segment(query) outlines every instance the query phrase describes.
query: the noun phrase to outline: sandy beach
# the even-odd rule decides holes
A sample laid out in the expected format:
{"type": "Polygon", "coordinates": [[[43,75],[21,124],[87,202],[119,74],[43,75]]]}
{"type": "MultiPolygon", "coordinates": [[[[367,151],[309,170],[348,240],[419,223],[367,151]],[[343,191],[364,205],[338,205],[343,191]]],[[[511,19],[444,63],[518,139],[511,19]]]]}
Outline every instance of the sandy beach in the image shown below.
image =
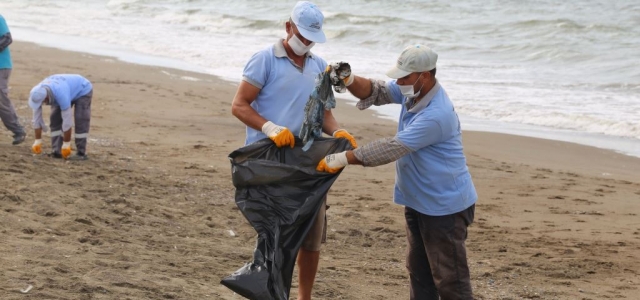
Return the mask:
{"type": "MultiPolygon", "coordinates": [[[[14,67],[10,82],[10,96],[24,124],[30,124],[31,112],[26,102],[30,88],[51,73],[80,73],[94,83],[89,161],[69,162],[31,154],[32,130],[23,145],[11,146],[10,132],[0,129],[0,299],[243,299],[218,283],[251,259],[256,235],[235,206],[228,154],[244,144],[244,125],[230,114],[230,105],[237,85],[209,75],[126,63],[111,58],[41,47],[30,43],[15,42],[11,45],[14,67]]],[[[471,226],[467,242],[475,299],[639,299],[640,289],[640,159],[601,149],[555,141],[492,133],[465,132],[463,139],[470,169],[479,195],[475,223],[471,226]]],[[[377,168],[347,167],[329,192],[328,239],[323,249],[314,295],[315,299],[408,299],[408,276],[404,263],[406,247],[403,208],[392,203],[395,166],[391,164],[377,168]]],[[[341,125],[355,135],[360,144],[395,134],[396,124],[340,101],[334,113],[341,125]]],[[[44,151],[50,150],[50,141],[45,136],[44,151]]]]}

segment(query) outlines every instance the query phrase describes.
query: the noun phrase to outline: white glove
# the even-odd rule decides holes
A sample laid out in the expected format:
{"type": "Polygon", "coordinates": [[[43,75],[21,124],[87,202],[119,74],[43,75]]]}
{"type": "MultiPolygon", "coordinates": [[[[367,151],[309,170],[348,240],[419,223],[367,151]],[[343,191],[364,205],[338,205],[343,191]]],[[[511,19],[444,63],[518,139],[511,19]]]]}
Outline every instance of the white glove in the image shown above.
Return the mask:
{"type": "Polygon", "coordinates": [[[348,62],[342,62],[331,63],[332,75],[332,83],[337,86],[341,80],[347,87],[353,83],[355,76],[352,76],[351,68],[348,62]]]}
{"type": "Polygon", "coordinates": [[[330,173],[334,174],[349,164],[346,154],[348,152],[344,151],[342,152],[328,155],[319,162],[316,168],[317,171],[330,173]]]}
{"type": "Polygon", "coordinates": [[[41,154],[42,152],[42,139],[36,139],[34,142],[33,146],[32,144],[32,152],[35,154],[41,154]]]}
{"type": "Polygon", "coordinates": [[[281,126],[275,124],[268,120],[262,127],[262,132],[266,135],[275,143],[277,147],[290,146],[292,149],[295,145],[295,138],[288,128],[281,126]]]}
{"type": "Polygon", "coordinates": [[[339,129],[335,131],[334,131],[332,135],[335,138],[344,138],[348,140],[353,148],[357,148],[357,143],[354,137],[350,134],[344,129],[339,129]]]}
{"type": "Polygon", "coordinates": [[[63,142],[63,144],[61,148],[61,153],[62,157],[66,159],[70,156],[72,151],[71,147],[71,143],[70,141],[68,142],[63,142]]]}

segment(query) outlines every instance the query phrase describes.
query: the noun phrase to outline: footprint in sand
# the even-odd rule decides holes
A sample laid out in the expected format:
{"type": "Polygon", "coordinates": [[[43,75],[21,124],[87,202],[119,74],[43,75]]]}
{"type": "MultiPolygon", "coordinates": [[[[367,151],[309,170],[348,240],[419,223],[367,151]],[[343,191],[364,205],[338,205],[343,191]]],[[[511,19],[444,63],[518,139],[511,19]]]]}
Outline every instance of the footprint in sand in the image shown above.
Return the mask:
{"type": "Polygon", "coordinates": [[[599,188],[595,190],[596,192],[605,193],[614,193],[617,191],[613,190],[607,190],[600,188],[599,188]]]}
{"type": "Polygon", "coordinates": [[[601,204],[601,202],[597,202],[588,200],[586,199],[576,198],[571,201],[582,203],[589,205],[596,204],[601,204]]]}
{"type": "Polygon", "coordinates": [[[394,224],[395,222],[391,217],[385,216],[381,216],[376,222],[382,223],[385,224],[394,224]]]}

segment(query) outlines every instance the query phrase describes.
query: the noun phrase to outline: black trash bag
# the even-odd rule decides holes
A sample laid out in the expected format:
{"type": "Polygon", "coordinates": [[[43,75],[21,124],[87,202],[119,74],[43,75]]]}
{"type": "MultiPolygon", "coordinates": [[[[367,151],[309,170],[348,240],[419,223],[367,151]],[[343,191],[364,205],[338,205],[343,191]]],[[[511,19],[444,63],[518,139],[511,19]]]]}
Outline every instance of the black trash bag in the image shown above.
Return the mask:
{"type": "Polygon", "coordinates": [[[297,137],[294,148],[285,147],[279,148],[269,139],[264,139],[234,151],[229,156],[232,166],[232,180],[236,188],[235,201],[240,210],[258,234],[253,260],[229,276],[223,279],[221,283],[238,294],[250,299],[262,300],[273,299],[288,299],[291,285],[293,269],[298,251],[306,235],[310,229],[329,189],[340,173],[332,174],[315,171],[319,161],[327,155],[352,149],[348,139],[317,138],[310,150],[302,151],[302,141],[297,137]]]}

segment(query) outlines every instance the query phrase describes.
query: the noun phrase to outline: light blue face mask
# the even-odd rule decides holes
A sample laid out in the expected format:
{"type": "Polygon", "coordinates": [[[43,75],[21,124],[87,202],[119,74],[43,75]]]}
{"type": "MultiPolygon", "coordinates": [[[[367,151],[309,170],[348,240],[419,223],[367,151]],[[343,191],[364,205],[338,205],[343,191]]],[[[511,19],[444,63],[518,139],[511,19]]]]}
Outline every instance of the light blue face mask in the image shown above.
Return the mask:
{"type": "Polygon", "coordinates": [[[398,85],[402,94],[409,99],[413,99],[419,95],[424,85],[424,82],[423,84],[417,92],[414,92],[414,87],[417,82],[419,81],[422,76],[422,72],[420,75],[414,83],[415,84],[410,85],[398,85]]]}

